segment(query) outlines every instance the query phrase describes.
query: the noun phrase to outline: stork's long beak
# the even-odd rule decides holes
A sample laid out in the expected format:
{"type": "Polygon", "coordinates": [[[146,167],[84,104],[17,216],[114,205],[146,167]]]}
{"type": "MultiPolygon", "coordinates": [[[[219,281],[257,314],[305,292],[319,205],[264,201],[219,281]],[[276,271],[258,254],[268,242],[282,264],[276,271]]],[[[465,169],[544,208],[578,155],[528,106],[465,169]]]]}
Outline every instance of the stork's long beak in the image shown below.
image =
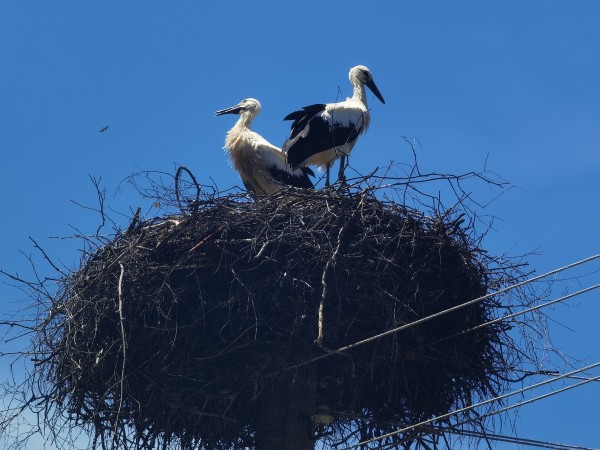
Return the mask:
{"type": "Polygon", "coordinates": [[[214,114],[218,116],[226,114],[237,114],[244,109],[239,105],[240,104],[224,109],[216,111],[214,114]]]}
{"type": "Polygon", "coordinates": [[[385,101],[376,85],[375,84],[373,80],[371,80],[365,83],[365,84],[375,95],[384,105],[385,103],[385,101]]]}

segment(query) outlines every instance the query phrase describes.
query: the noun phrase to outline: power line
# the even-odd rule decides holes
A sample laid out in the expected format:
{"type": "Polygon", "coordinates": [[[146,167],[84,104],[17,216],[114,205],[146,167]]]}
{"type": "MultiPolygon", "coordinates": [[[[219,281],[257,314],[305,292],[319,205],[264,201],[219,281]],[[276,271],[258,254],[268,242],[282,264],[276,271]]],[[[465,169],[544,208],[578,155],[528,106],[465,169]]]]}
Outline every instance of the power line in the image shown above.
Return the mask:
{"type": "MultiPolygon", "coordinates": [[[[503,442],[532,447],[559,450],[600,450],[600,449],[560,443],[510,436],[487,433],[470,430],[434,428],[432,427],[423,427],[432,434],[441,434],[446,433],[455,434],[460,436],[473,437],[493,441],[503,442]]],[[[405,438],[389,443],[378,446],[381,450],[396,448],[400,445],[415,439],[414,437],[405,438]]]]}
{"type": "MultiPolygon", "coordinates": [[[[527,400],[522,401],[515,404],[486,413],[481,416],[482,418],[493,415],[502,413],[512,409],[532,403],[569,390],[582,386],[591,382],[600,381],[600,375],[595,377],[581,381],[572,385],[564,387],[555,391],[540,395],[527,400]]],[[[598,363],[593,366],[600,365],[600,363],[598,363]]],[[[550,381],[552,382],[556,380],[556,379],[550,381]]]]}
{"type": "MultiPolygon", "coordinates": [[[[430,346],[468,333],[508,319],[509,319],[531,312],[538,310],[583,294],[596,289],[600,288],[600,284],[597,284],[578,291],[538,305],[488,321],[475,326],[444,337],[419,346],[418,348],[425,346],[430,346]]],[[[416,348],[400,353],[404,354],[413,352],[416,348]]]]}
{"type": "Polygon", "coordinates": [[[442,432],[447,432],[453,434],[461,435],[469,437],[475,437],[484,439],[523,445],[532,447],[553,449],[560,450],[600,450],[592,448],[574,445],[544,441],[513,436],[500,435],[483,432],[479,432],[468,430],[446,429],[448,430],[441,429],[442,432]]]}
{"type": "MultiPolygon", "coordinates": [[[[417,428],[448,417],[471,410],[489,403],[495,401],[550,383],[558,380],[558,378],[545,381],[481,402],[471,406],[463,408],[423,421],[414,425],[407,426],[393,432],[388,433],[378,437],[367,440],[346,448],[344,450],[351,449],[368,443],[373,442],[402,433],[411,429],[417,428]]],[[[516,403],[512,405],[488,412],[478,416],[479,419],[502,413],[507,411],[557,394],[594,381],[600,381],[600,376],[594,377],[543,395],[537,396],[527,400],[516,403]]],[[[585,371],[595,367],[600,366],[600,362],[581,369],[576,370],[565,375],[564,377],[573,374],[585,371]]],[[[455,425],[462,425],[471,421],[465,420],[455,425]]]]}
{"type": "MultiPolygon", "coordinates": [[[[412,429],[428,425],[436,421],[450,417],[461,413],[466,412],[493,402],[501,400],[509,397],[568,377],[594,368],[600,366],[600,362],[570,372],[555,378],[549,379],[487,400],[437,416],[383,435],[373,438],[345,448],[344,450],[348,450],[354,448],[373,442],[379,441],[388,437],[394,436],[412,429]]],[[[508,411],[508,410],[531,403],[538,400],[578,387],[591,382],[600,380],[600,376],[596,376],[579,382],[550,393],[545,394],[502,408],[489,412],[483,414],[477,417],[482,418],[508,411]]],[[[456,425],[467,423],[470,421],[464,421],[456,425]]]]}
{"type": "MultiPolygon", "coordinates": [[[[400,332],[438,317],[458,310],[470,305],[481,302],[487,299],[547,277],[600,258],[600,253],[578,261],[512,285],[506,287],[496,291],[436,313],[430,315],[370,337],[364,339],[317,356],[280,370],[279,372],[292,370],[309,364],[336,354],[339,354],[354,348],[384,337],[390,335],[400,332]]],[[[581,294],[600,287],[600,283],[593,286],[555,300],[544,305],[540,305],[515,314],[516,315],[531,311],[581,294]]],[[[488,324],[507,319],[512,315],[499,318],[487,323],[488,324]]],[[[476,327],[472,330],[469,330],[456,334],[459,335],[478,328],[476,327]]],[[[482,324],[477,327],[485,326],[486,324],[482,324]]]]}
{"type": "MultiPolygon", "coordinates": [[[[595,259],[600,258],[600,253],[568,265],[537,276],[512,285],[461,304],[433,314],[379,334],[340,348],[335,352],[342,352],[369,342],[376,339],[401,331],[428,321],[438,317],[458,310],[470,305],[474,304],[516,288],[569,269],[588,262],[595,259]]],[[[598,284],[594,288],[599,286],[598,284]]]]}
{"type": "MultiPolygon", "coordinates": [[[[453,415],[468,411],[486,404],[506,398],[562,379],[574,379],[583,380],[578,383],[562,388],[556,391],[535,397],[479,416],[481,418],[508,411],[508,410],[534,402],[542,399],[583,385],[592,382],[600,382],[600,376],[590,378],[578,376],[576,374],[587,371],[596,367],[600,366],[600,362],[564,374],[550,373],[545,374],[554,377],[509,393],[486,400],[471,406],[456,410],[451,412],[425,421],[418,424],[409,426],[368,441],[363,442],[351,447],[346,447],[349,449],[370,442],[383,439],[435,421],[449,417],[453,415]]],[[[533,307],[492,320],[474,327],[433,342],[428,345],[430,345],[488,326],[494,323],[521,315],[557,303],[593,290],[599,288],[600,284],[598,284],[533,307]]],[[[583,449],[585,448],[558,444],[558,447],[545,447],[548,448],[583,449]]],[[[505,438],[512,439],[510,436],[505,438]]]]}
{"type": "Polygon", "coordinates": [[[591,286],[553,300],[513,313],[497,318],[462,331],[445,338],[448,339],[473,331],[483,328],[492,324],[516,317],[546,307],[586,293],[595,289],[600,288],[600,284],[596,284],[591,286]]]}
{"type": "MultiPolygon", "coordinates": [[[[476,326],[444,337],[412,348],[409,350],[405,350],[399,353],[398,356],[409,354],[414,354],[414,352],[423,347],[431,346],[485,327],[501,321],[505,320],[534,311],[577,296],[595,289],[600,288],[600,283],[581,290],[527,309],[503,316],[483,323],[476,326]]],[[[511,366],[510,370],[516,372],[520,372],[526,375],[542,375],[562,378],[584,380],[594,381],[598,382],[599,380],[591,380],[585,377],[562,374],[556,371],[540,371],[522,370],[511,366]]],[[[421,355],[417,355],[416,358],[435,361],[441,361],[456,364],[463,364],[472,365],[471,363],[467,363],[454,359],[448,359],[437,357],[428,357],[421,355]]],[[[481,365],[476,366],[492,369],[497,369],[493,367],[481,365]]]]}
{"type": "MultiPolygon", "coordinates": [[[[481,431],[453,428],[462,424],[458,424],[445,428],[438,426],[422,426],[417,429],[427,432],[430,435],[449,434],[453,434],[461,436],[472,437],[488,440],[511,443],[521,445],[540,448],[546,448],[560,450],[600,450],[598,449],[575,445],[545,441],[514,436],[502,435],[481,431]]],[[[412,436],[395,440],[387,444],[380,443],[378,448],[383,449],[392,448],[416,439],[414,435],[412,436]]],[[[337,413],[355,419],[370,420],[371,418],[366,416],[341,413],[337,413]]],[[[400,426],[399,423],[384,421],[385,425],[400,426]]]]}

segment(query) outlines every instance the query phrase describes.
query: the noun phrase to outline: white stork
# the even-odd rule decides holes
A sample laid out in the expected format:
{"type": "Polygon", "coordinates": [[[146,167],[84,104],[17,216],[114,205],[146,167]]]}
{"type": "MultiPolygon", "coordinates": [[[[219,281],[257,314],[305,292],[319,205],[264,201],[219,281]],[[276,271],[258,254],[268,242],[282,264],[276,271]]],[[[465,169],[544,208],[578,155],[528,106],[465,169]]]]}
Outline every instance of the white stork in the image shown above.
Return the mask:
{"type": "Polygon", "coordinates": [[[283,150],[287,155],[289,165],[294,169],[310,165],[326,167],[326,185],[329,186],[329,170],[334,161],[340,156],[339,180],[343,182],[346,156],[350,153],[356,142],[359,135],[367,130],[370,120],[365,89],[366,85],[381,102],[386,103],[373,80],[372,74],[367,67],[361,65],[350,68],[349,77],[353,87],[353,96],[345,101],[336,103],[318,104],[307,106],[286,116],[283,120],[293,120],[290,136],[283,146],[283,150]]]}
{"type": "Polygon", "coordinates": [[[293,169],[289,167],[284,153],[277,147],[271,144],[259,134],[250,130],[251,123],[261,110],[261,105],[259,101],[249,97],[232,107],[214,112],[216,115],[233,114],[239,114],[240,118],[227,134],[224,149],[228,150],[233,165],[239,174],[246,188],[251,192],[257,194],[271,194],[287,186],[292,186],[312,189],[313,185],[307,175],[314,175],[311,169],[306,167],[293,169]]]}

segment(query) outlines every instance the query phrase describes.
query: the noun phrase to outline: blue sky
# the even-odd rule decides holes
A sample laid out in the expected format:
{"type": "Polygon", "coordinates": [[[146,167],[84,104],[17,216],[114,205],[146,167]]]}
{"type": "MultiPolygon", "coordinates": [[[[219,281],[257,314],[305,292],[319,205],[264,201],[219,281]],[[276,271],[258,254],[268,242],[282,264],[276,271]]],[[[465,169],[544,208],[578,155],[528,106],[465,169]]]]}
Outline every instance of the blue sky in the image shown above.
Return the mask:
{"type": "MultiPolygon", "coordinates": [[[[49,238],[74,234],[72,226],[90,234],[98,227],[97,215],[74,205],[71,200],[94,206],[96,197],[88,175],[100,177],[115,211],[127,213],[142,201],[130,193],[115,194],[120,181],[137,169],[173,172],[177,164],[187,165],[202,183],[212,178],[222,190],[240,183],[222,150],[225,134],[236,118],[230,116],[216,117],[212,113],[250,96],[259,99],[264,107],[253,128],[277,146],[283,144],[290,127],[281,118],[299,107],[352,95],[347,76],[349,68],[360,63],[369,66],[387,103],[383,105],[370,93],[371,127],[355,147],[350,164],[363,174],[390,161],[409,162],[413,155],[399,136],[413,136],[421,142],[418,156],[422,171],[463,173],[488,167],[516,186],[481,212],[498,217],[485,243],[492,254],[540,252],[529,259],[533,268],[540,273],[599,252],[600,134],[600,3],[593,0],[564,1],[550,0],[487,2],[404,1],[206,2],[37,2],[24,0],[0,3],[0,203],[2,207],[0,269],[25,275],[32,274],[20,251],[32,252],[31,235],[53,256],[71,268],[77,262],[79,242],[49,238]],[[110,125],[106,133],[97,132],[103,125],[110,125]]],[[[519,434],[531,438],[600,447],[597,433],[599,382],[522,408],[515,420],[519,434]]],[[[600,316],[598,295],[591,294],[550,310],[552,340],[565,353],[589,364],[600,360],[596,322],[600,316]]],[[[0,313],[16,309],[25,296],[10,286],[0,285],[0,313]]],[[[590,273],[600,267],[597,262],[584,270],[590,273]]]]}

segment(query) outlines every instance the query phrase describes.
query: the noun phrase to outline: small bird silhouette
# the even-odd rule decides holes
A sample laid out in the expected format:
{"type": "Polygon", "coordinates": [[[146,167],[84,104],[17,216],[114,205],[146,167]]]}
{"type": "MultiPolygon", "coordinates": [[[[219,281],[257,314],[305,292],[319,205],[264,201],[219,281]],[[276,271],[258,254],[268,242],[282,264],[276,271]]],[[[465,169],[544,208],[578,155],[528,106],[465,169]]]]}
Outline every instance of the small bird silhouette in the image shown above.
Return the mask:
{"type": "Polygon", "coordinates": [[[107,130],[109,127],[109,125],[105,125],[107,126],[104,126],[98,131],[102,133],[103,132],[107,131],[107,130]]]}

